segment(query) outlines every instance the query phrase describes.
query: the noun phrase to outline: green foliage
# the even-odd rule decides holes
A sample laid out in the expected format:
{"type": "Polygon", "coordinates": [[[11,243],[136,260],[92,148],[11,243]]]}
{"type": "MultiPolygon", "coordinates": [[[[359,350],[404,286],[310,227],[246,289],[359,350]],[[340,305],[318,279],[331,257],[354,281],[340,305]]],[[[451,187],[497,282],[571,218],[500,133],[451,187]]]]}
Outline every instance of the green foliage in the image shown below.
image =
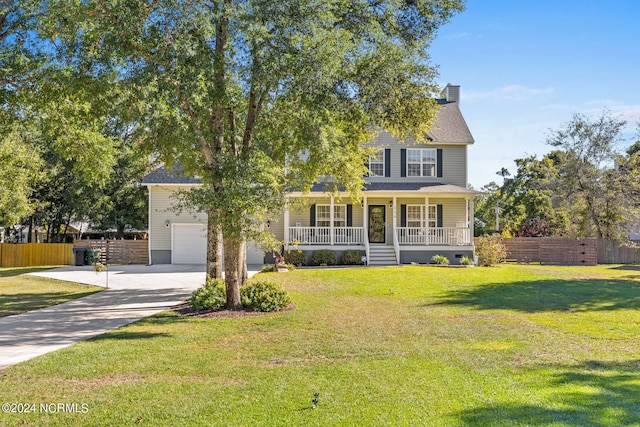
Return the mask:
{"type": "Polygon", "coordinates": [[[226,288],[224,280],[220,279],[208,279],[202,287],[194,291],[189,301],[192,307],[193,307],[197,310],[213,310],[223,308],[226,302],[226,288]]]}
{"type": "MultiPolygon", "coordinates": [[[[113,74],[119,86],[127,88],[133,99],[125,110],[136,118],[141,136],[170,168],[179,158],[186,174],[201,177],[205,187],[184,200],[184,207],[206,211],[211,222],[221,227],[227,251],[252,234],[258,224],[283,208],[287,189],[298,188],[306,192],[321,176],[330,176],[354,195],[362,189],[367,142],[375,135],[374,129],[386,129],[401,138],[422,142],[435,118],[436,68],[430,64],[428,49],[439,27],[465,7],[461,1],[402,2],[390,1],[374,7],[368,2],[308,2],[303,0],[231,2],[107,2],[63,2],[48,0],[36,4],[43,12],[41,26],[76,68],[90,75],[113,74]]],[[[235,298],[238,282],[229,275],[229,298],[235,298]]],[[[92,136],[94,120],[90,120],[87,136],[92,136]]]]}
{"type": "Polygon", "coordinates": [[[467,256],[463,256],[460,261],[460,264],[463,265],[474,265],[474,263],[473,259],[467,256]]]}
{"type": "Polygon", "coordinates": [[[241,300],[244,307],[254,311],[268,312],[281,310],[286,307],[291,303],[291,299],[287,291],[279,284],[265,280],[249,281],[246,285],[240,288],[241,300]]]}
{"type": "Polygon", "coordinates": [[[361,250],[346,250],[342,253],[341,260],[341,264],[346,265],[362,265],[362,258],[365,254],[365,252],[361,250]]]}
{"type": "Polygon", "coordinates": [[[476,254],[479,259],[479,263],[484,266],[492,266],[504,262],[507,256],[507,251],[500,237],[495,235],[493,236],[485,236],[477,238],[476,248],[476,254]]]}
{"type": "Polygon", "coordinates": [[[284,256],[286,264],[292,264],[298,266],[302,266],[307,265],[308,261],[308,257],[306,253],[301,250],[286,250],[284,256]]]}
{"type": "Polygon", "coordinates": [[[23,218],[31,214],[35,205],[31,198],[32,190],[42,163],[38,153],[26,144],[19,132],[14,131],[4,136],[0,135],[0,225],[9,226],[16,224],[23,218]]]}
{"type": "Polygon", "coordinates": [[[94,265],[100,262],[100,258],[102,251],[100,248],[88,247],[86,253],[88,265],[94,265]]]}
{"type": "Polygon", "coordinates": [[[446,256],[437,254],[438,255],[434,255],[431,259],[432,262],[439,265],[449,265],[450,263],[449,259],[446,256]]]}
{"type": "Polygon", "coordinates": [[[635,202],[640,196],[640,159],[637,155],[640,144],[635,142],[622,154],[615,152],[621,143],[625,122],[612,116],[605,110],[601,116],[591,118],[576,113],[571,120],[550,134],[546,142],[555,149],[541,159],[531,156],[516,160],[517,171],[513,177],[504,167],[498,174],[505,180],[502,186],[492,182],[483,188],[483,193],[476,198],[476,235],[493,234],[495,227],[495,207],[499,208],[500,223],[498,228],[502,234],[520,237],[600,237],[626,240],[628,224],[637,223],[640,218],[640,206],[635,202]]]}
{"type": "Polygon", "coordinates": [[[261,272],[264,273],[278,272],[276,265],[272,264],[268,264],[270,265],[265,265],[261,268],[261,272]]]}
{"type": "Polygon", "coordinates": [[[332,250],[327,249],[318,250],[313,252],[311,259],[311,264],[316,266],[325,265],[336,265],[337,261],[336,252],[332,250]]]}

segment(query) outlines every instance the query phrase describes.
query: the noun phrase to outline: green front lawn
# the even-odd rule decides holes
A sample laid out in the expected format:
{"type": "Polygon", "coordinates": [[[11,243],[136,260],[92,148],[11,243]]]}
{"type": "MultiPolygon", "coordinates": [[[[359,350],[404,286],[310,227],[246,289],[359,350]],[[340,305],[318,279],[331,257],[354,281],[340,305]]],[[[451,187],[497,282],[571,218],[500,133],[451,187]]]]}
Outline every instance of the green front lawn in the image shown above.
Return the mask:
{"type": "Polygon", "coordinates": [[[407,267],[299,270],[285,274],[271,273],[268,277],[281,281],[290,292],[297,306],[296,310],[257,317],[220,319],[186,318],[169,311],[105,335],[6,369],[0,379],[1,402],[86,404],[87,413],[56,413],[0,414],[0,424],[24,425],[275,426],[419,426],[426,425],[533,426],[640,425],[640,267],[613,266],[580,268],[508,265],[495,268],[452,269],[429,267],[407,267]],[[321,393],[316,410],[310,407],[315,392],[321,393]]]}
{"type": "Polygon", "coordinates": [[[8,316],[42,308],[62,303],[100,291],[102,288],[98,287],[54,280],[24,275],[28,273],[45,270],[48,268],[0,268],[0,317],[8,316]]]}

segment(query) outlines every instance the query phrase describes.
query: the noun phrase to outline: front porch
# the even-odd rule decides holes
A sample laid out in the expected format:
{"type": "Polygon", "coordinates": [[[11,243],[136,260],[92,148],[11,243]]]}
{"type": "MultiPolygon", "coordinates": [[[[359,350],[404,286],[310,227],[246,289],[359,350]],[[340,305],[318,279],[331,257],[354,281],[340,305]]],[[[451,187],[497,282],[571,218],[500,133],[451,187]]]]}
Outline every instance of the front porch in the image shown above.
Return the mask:
{"type": "MultiPolygon", "coordinates": [[[[364,227],[318,227],[288,226],[288,244],[295,246],[317,245],[328,246],[364,246],[367,238],[364,227]]],[[[395,233],[399,245],[441,245],[452,246],[471,245],[471,229],[467,227],[434,227],[430,228],[412,227],[396,227],[395,233]]]]}
{"type": "Polygon", "coordinates": [[[346,204],[333,197],[315,197],[302,208],[296,203],[292,203],[297,209],[285,209],[283,217],[283,235],[286,249],[295,248],[310,252],[321,249],[331,249],[339,252],[349,249],[358,249],[365,252],[367,264],[380,264],[376,258],[383,258],[386,264],[400,264],[402,260],[412,259],[419,254],[442,253],[463,254],[473,253],[472,224],[473,199],[468,196],[447,197],[440,195],[433,197],[424,196],[419,198],[414,194],[402,197],[377,195],[373,197],[364,197],[361,204],[346,204]]]}

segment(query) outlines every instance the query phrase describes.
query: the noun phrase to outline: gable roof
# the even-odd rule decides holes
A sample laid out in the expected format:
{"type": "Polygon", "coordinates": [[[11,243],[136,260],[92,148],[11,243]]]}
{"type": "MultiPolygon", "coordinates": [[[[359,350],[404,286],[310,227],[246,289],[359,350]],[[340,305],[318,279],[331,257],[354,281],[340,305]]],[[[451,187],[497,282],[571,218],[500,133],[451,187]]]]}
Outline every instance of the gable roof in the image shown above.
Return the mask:
{"type": "Polygon", "coordinates": [[[439,107],[436,120],[432,129],[426,134],[435,143],[470,144],[474,144],[474,139],[459,108],[459,102],[455,101],[448,101],[445,99],[441,99],[436,101],[439,107]]]}

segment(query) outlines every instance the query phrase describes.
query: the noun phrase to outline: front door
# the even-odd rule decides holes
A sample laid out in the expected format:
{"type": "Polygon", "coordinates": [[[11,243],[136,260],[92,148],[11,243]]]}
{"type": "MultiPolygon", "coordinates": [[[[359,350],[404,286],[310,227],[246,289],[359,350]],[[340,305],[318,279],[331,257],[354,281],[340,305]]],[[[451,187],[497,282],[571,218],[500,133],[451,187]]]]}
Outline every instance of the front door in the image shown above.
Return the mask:
{"type": "Polygon", "coordinates": [[[385,243],[385,205],[368,205],[369,235],[369,243],[385,243]]]}

